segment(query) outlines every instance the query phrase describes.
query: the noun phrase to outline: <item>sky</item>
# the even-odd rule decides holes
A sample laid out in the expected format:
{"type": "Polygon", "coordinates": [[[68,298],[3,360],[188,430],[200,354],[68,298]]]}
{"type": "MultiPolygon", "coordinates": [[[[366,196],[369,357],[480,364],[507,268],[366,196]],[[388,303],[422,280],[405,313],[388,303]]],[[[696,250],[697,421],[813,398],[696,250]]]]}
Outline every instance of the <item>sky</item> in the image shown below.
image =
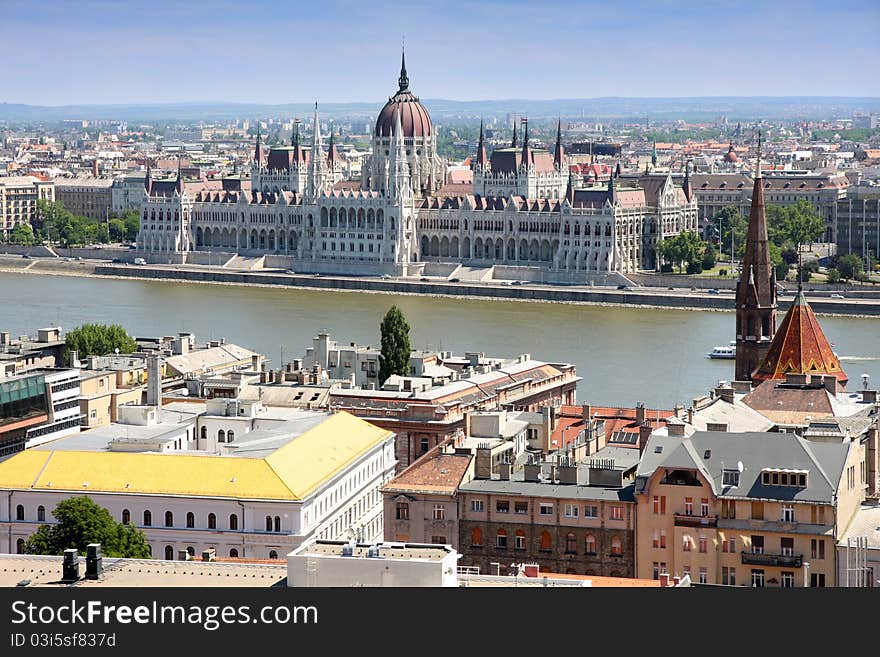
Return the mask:
{"type": "Polygon", "coordinates": [[[382,101],[396,91],[401,43],[405,39],[411,90],[421,97],[460,100],[626,97],[751,96],[880,96],[880,2],[873,0],[717,0],[491,1],[323,0],[319,2],[199,0],[0,0],[0,42],[4,60],[0,102],[43,105],[196,102],[237,102],[260,103],[382,101]]]}

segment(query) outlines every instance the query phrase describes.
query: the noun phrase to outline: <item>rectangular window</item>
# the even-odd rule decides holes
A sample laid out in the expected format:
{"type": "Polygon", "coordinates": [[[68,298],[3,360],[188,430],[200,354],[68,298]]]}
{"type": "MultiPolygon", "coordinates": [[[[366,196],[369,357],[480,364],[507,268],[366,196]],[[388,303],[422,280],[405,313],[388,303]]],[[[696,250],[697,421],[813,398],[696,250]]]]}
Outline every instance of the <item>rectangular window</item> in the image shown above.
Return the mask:
{"type": "Polygon", "coordinates": [[[515,537],[515,550],[525,550],[525,536],[518,533],[515,537]]]}
{"type": "Polygon", "coordinates": [[[565,517],[572,518],[577,518],[579,509],[577,505],[573,504],[566,504],[564,509],[564,513],[565,517]]]}
{"type": "Polygon", "coordinates": [[[751,519],[756,520],[764,520],[764,506],[762,502],[751,502],[751,519]]]}
{"type": "Polygon", "coordinates": [[[624,519],[623,507],[619,505],[612,505],[610,508],[610,519],[619,521],[624,519]]]}
{"type": "Polygon", "coordinates": [[[510,505],[509,501],[504,500],[496,501],[496,513],[509,513],[510,505]]]}
{"type": "Polygon", "coordinates": [[[682,550],[685,552],[691,552],[692,541],[691,536],[685,535],[682,540],[682,550]]]}
{"type": "Polygon", "coordinates": [[[756,569],[751,570],[752,586],[754,587],[764,587],[764,570],[756,569]]]}
{"type": "Polygon", "coordinates": [[[722,484],[726,486],[738,486],[740,473],[736,470],[728,470],[724,469],[722,476],[722,484]]]}
{"type": "Polygon", "coordinates": [[[659,530],[654,529],[656,530],[653,530],[652,543],[653,548],[658,548],[660,547],[659,536],[659,530]]]}
{"type": "Polygon", "coordinates": [[[598,518],[598,507],[593,505],[589,505],[584,507],[584,518],[598,518]]]}
{"type": "Polygon", "coordinates": [[[445,505],[441,504],[434,504],[432,512],[432,519],[436,521],[443,520],[445,519],[445,505]]]}
{"type": "Polygon", "coordinates": [[[794,553],[794,539],[790,537],[784,537],[780,539],[781,554],[785,556],[792,556],[794,553]]]}
{"type": "Polygon", "coordinates": [[[699,536],[698,540],[699,550],[700,553],[707,553],[707,546],[708,542],[706,536],[699,536]]]}
{"type": "Polygon", "coordinates": [[[707,517],[709,514],[709,502],[708,498],[701,498],[701,502],[700,513],[702,517],[707,517]]]}
{"type": "Polygon", "coordinates": [[[751,552],[754,554],[764,554],[764,537],[761,535],[753,535],[751,538],[751,552]]]}
{"type": "Polygon", "coordinates": [[[660,548],[666,548],[666,530],[660,530],[660,548]]]}
{"type": "Polygon", "coordinates": [[[811,558],[816,559],[825,559],[825,543],[824,539],[811,539],[811,558]]]}
{"type": "Polygon", "coordinates": [[[685,497],[685,509],[684,514],[689,516],[693,515],[693,497],[685,497]]]}
{"type": "Polygon", "coordinates": [[[506,534],[498,534],[496,537],[496,547],[498,548],[505,549],[507,546],[507,538],[506,534]]]}
{"type": "Polygon", "coordinates": [[[825,587],[825,574],[821,573],[811,573],[810,578],[810,587],[825,587]]]}
{"type": "Polygon", "coordinates": [[[432,538],[431,543],[434,544],[439,544],[444,545],[448,543],[445,536],[434,535],[432,538]]]}
{"type": "Polygon", "coordinates": [[[471,512],[484,512],[484,500],[471,500],[471,512]]]}
{"type": "Polygon", "coordinates": [[[396,520],[409,520],[409,503],[397,503],[396,508],[396,520]]]}
{"type": "Polygon", "coordinates": [[[735,500],[721,500],[721,512],[722,518],[727,519],[736,519],[736,504],[735,500]]]}
{"type": "Polygon", "coordinates": [[[528,502],[516,502],[514,510],[518,514],[528,514],[528,502]]]}
{"type": "Polygon", "coordinates": [[[736,586],[736,575],[734,567],[722,567],[722,584],[732,586],[736,586]]]}
{"type": "Polygon", "coordinates": [[[781,574],[781,588],[794,588],[794,572],[789,572],[783,571],[781,574]]]}
{"type": "Polygon", "coordinates": [[[659,579],[659,562],[653,562],[652,569],[652,579],[657,580],[659,579]]]}
{"type": "Polygon", "coordinates": [[[781,521],[790,523],[795,521],[794,506],[792,505],[782,505],[782,509],[781,521]]]}
{"type": "Polygon", "coordinates": [[[666,496],[660,496],[660,514],[665,514],[666,512],[666,496]]]}
{"type": "Polygon", "coordinates": [[[706,567],[699,567],[699,583],[704,584],[708,583],[708,573],[706,567]]]}
{"type": "Polygon", "coordinates": [[[553,504],[541,503],[539,507],[539,511],[540,515],[553,515],[553,504]]]}

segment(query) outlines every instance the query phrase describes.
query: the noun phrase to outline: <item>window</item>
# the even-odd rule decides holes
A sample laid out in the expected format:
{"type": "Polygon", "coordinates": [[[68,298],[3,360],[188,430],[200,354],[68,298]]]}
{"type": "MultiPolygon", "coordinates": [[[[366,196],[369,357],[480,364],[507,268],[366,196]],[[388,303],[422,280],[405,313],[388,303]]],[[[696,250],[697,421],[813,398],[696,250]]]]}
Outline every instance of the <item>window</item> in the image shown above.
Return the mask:
{"type": "Polygon", "coordinates": [[[484,504],[483,500],[471,500],[471,512],[484,512],[484,504]]]}
{"type": "Polygon", "coordinates": [[[794,588],[794,572],[789,572],[783,571],[781,574],[781,588],[794,588]]]}
{"type": "Polygon", "coordinates": [[[764,575],[764,570],[758,569],[753,569],[751,572],[752,587],[764,587],[765,578],[764,575]]]}
{"type": "Polygon", "coordinates": [[[708,583],[708,575],[706,567],[700,567],[698,576],[700,580],[698,580],[700,584],[704,584],[708,583]]]}
{"type": "Polygon", "coordinates": [[[472,531],[472,547],[482,547],[483,543],[483,535],[481,527],[475,527],[472,531]]]}
{"type": "Polygon", "coordinates": [[[440,521],[445,519],[445,505],[441,504],[434,504],[432,511],[432,519],[436,521],[440,521]]]}
{"type": "Polygon", "coordinates": [[[239,554],[237,549],[233,548],[229,550],[229,556],[232,558],[238,558],[239,554]]]}
{"type": "Polygon", "coordinates": [[[579,509],[577,505],[573,504],[566,504],[564,509],[564,513],[565,517],[572,518],[577,518],[579,509]]]}
{"type": "Polygon", "coordinates": [[[666,500],[665,496],[653,496],[653,514],[665,514],[665,508],[666,500]]]}
{"type": "Polygon", "coordinates": [[[218,432],[218,442],[223,443],[226,439],[225,435],[225,431],[221,428],[218,432]]]}
{"type": "Polygon", "coordinates": [[[698,538],[699,553],[707,553],[707,546],[708,542],[706,537],[701,535],[698,538]]]}
{"type": "Polygon", "coordinates": [[[596,555],[596,539],[592,534],[588,534],[585,538],[585,555],[596,555]]]}
{"type": "Polygon", "coordinates": [[[525,533],[521,530],[517,530],[515,537],[515,541],[514,550],[525,550],[525,533]]]}
{"type": "Polygon", "coordinates": [[[685,508],[684,515],[690,516],[693,515],[693,497],[685,497],[685,508]]]}
{"type": "Polygon", "coordinates": [[[23,505],[17,505],[16,510],[16,520],[21,521],[25,520],[25,511],[23,505]]]}
{"type": "Polygon", "coordinates": [[[811,539],[811,558],[816,559],[825,559],[825,543],[824,539],[811,539]]]}
{"type": "Polygon", "coordinates": [[[736,571],[734,567],[728,567],[724,566],[722,569],[722,584],[732,586],[736,586],[736,571]]]}
{"type": "Polygon", "coordinates": [[[269,559],[278,559],[278,555],[277,551],[273,550],[270,550],[269,553],[269,559]]]}
{"type": "Polygon", "coordinates": [[[539,511],[540,515],[553,515],[553,504],[541,503],[539,507],[539,511]]]}
{"type": "Polygon", "coordinates": [[[425,454],[429,449],[429,439],[426,437],[424,437],[420,439],[420,454],[425,454]]]}
{"type": "Polygon", "coordinates": [[[281,520],[279,516],[275,516],[274,519],[274,531],[280,533],[281,531],[281,520]]]}
{"type": "Polygon", "coordinates": [[[145,510],[143,516],[143,525],[146,526],[151,526],[152,522],[151,521],[151,513],[149,510],[145,510]]]}
{"type": "Polygon", "coordinates": [[[170,511],[166,511],[165,514],[165,526],[168,527],[173,527],[173,513],[170,511]]]}
{"type": "Polygon", "coordinates": [[[701,498],[700,515],[703,517],[707,517],[709,514],[709,502],[708,498],[701,498]]]}
{"type": "Polygon", "coordinates": [[[200,431],[200,435],[201,439],[207,439],[207,428],[206,426],[202,426],[200,431]]]}
{"type": "Polygon", "coordinates": [[[528,502],[515,502],[515,513],[520,514],[528,514],[528,502]]]}
{"type": "Polygon", "coordinates": [[[540,546],[539,550],[543,552],[548,552],[552,550],[552,538],[548,530],[542,532],[540,539],[540,546]]]}
{"type": "Polygon", "coordinates": [[[216,515],[213,513],[209,513],[207,519],[207,523],[208,529],[216,529],[216,515]]]}
{"type": "Polygon", "coordinates": [[[174,558],[174,550],[172,546],[168,545],[166,545],[164,550],[165,556],[165,560],[173,560],[174,558]]]}
{"type": "Polygon", "coordinates": [[[688,535],[684,535],[682,539],[682,549],[684,552],[688,552],[692,551],[692,546],[693,542],[692,538],[688,535]]]}
{"type": "Polygon", "coordinates": [[[122,524],[130,524],[131,520],[130,512],[128,509],[124,509],[122,513],[122,524]]]}
{"type": "Polygon", "coordinates": [[[431,539],[431,543],[434,544],[444,545],[448,543],[446,536],[440,535],[432,535],[431,539]]]}
{"type": "Polygon", "coordinates": [[[657,580],[659,579],[659,562],[653,562],[652,569],[652,579],[657,580]]]}
{"type": "Polygon", "coordinates": [[[598,506],[589,505],[584,507],[584,518],[598,518],[598,506]]]}
{"type": "Polygon", "coordinates": [[[19,554],[24,554],[24,550],[25,540],[21,538],[19,538],[16,542],[16,553],[19,554]]]}
{"type": "Polygon", "coordinates": [[[825,587],[825,573],[811,573],[810,578],[810,587],[825,587]]]}
{"type": "Polygon", "coordinates": [[[738,470],[730,470],[724,469],[722,475],[722,484],[726,486],[738,486],[739,484],[740,474],[738,470]]]}
{"type": "Polygon", "coordinates": [[[238,519],[237,514],[230,514],[229,521],[229,530],[238,530],[238,519]]]}
{"type": "Polygon", "coordinates": [[[500,500],[496,502],[496,513],[509,513],[510,505],[509,501],[504,501],[500,500]]]}
{"type": "Polygon", "coordinates": [[[723,519],[736,519],[736,504],[735,500],[721,500],[721,515],[723,519]]]}
{"type": "Polygon", "coordinates": [[[42,506],[38,506],[37,511],[37,519],[40,523],[45,521],[45,507],[41,505],[42,506]]]}
{"type": "Polygon", "coordinates": [[[194,528],[194,515],[192,512],[188,512],[186,516],[186,527],[189,528],[194,528]]]}
{"type": "Polygon", "coordinates": [[[752,535],[751,538],[751,550],[752,554],[764,554],[764,537],[760,535],[752,535]]]}
{"type": "Polygon", "coordinates": [[[682,568],[682,576],[685,577],[690,577],[691,573],[691,569],[689,565],[684,565],[682,568]]]}
{"type": "Polygon", "coordinates": [[[656,530],[653,530],[652,540],[652,544],[653,548],[658,548],[660,547],[659,538],[659,530],[655,529],[656,530]]]}
{"type": "Polygon", "coordinates": [[[764,506],[762,502],[751,502],[751,519],[756,520],[764,520],[764,506]]]}
{"type": "Polygon", "coordinates": [[[824,506],[820,505],[811,505],[811,524],[824,524],[824,506]]]}
{"type": "Polygon", "coordinates": [[[622,556],[622,543],[619,537],[613,537],[611,543],[611,556],[622,556]]]}
{"type": "Polygon", "coordinates": [[[409,504],[404,502],[400,502],[396,504],[396,520],[409,520],[409,504]]]}
{"type": "Polygon", "coordinates": [[[267,515],[265,518],[265,531],[270,532],[272,531],[272,517],[267,515]]]}
{"type": "Polygon", "coordinates": [[[565,552],[568,554],[576,554],[577,548],[577,542],[575,534],[569,531],[566,536],[566,547],[565,552]]]}
{"type": "Polygon", "coordinates": [[[507,549],[507,538],[506,531],[502,529],[499,529],[496,536],[496,547],[500,549],[507,549]]]}
{"type": "Polygon", "coordinates": [[[624,520],[623,507],[619,505],[612,505],[610,509],[610,520],[624,520]]]}
{"type": "Polygon", "coordinates": [[[226,442],[229,443],[233,442],[234,438],[234,431],[232,430],[228,430],[227,435],[226,442]]]}
{"type": "Polygon", "coordinates": [[[795,522],[794,506],[792,505],[782,505],[782,511],[781,522],[795,522]]]}
{"type": "Polygon", "coordinates": [[[736,553],[736,540],[733,536],[722,541],[722,552],[727,553],[736,553]]]}

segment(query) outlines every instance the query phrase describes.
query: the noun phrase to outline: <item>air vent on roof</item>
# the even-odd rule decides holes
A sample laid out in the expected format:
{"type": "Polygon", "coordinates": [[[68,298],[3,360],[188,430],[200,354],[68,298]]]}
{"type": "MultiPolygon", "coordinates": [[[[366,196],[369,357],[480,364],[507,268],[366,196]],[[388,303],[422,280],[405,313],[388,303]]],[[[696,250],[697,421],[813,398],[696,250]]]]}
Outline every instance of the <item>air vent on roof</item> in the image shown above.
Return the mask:
{"type": "Polygon", "coordinates": [[[662,453],[662,449],[663,449],[662,445],[659,445],[655,446],[655,453],[658,454],[662,453]]]}
{"type": "Polygon", "coordinates": [[[707,450],[709,449],[705,450],[703,458],[705,459],[709,459],[711,456],[711,450],[707,450]]]}

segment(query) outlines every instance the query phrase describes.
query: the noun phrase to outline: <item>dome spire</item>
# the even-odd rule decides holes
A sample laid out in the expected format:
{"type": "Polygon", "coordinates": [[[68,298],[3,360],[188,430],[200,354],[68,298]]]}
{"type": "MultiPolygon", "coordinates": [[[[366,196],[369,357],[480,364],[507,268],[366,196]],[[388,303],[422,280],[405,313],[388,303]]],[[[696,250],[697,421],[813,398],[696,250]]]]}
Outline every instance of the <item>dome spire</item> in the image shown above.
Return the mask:
{"type": "Polygon", "coordinates": [[[399,79],[399,92],[403,92],[408,90],[409,81],[408,79],[405,62],[405,41],[402,46],[401,65],[401,69],[399,79]]]}

